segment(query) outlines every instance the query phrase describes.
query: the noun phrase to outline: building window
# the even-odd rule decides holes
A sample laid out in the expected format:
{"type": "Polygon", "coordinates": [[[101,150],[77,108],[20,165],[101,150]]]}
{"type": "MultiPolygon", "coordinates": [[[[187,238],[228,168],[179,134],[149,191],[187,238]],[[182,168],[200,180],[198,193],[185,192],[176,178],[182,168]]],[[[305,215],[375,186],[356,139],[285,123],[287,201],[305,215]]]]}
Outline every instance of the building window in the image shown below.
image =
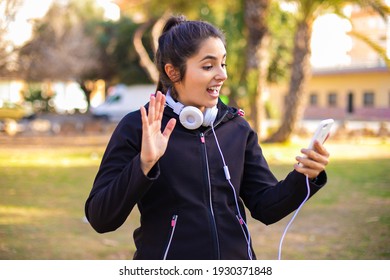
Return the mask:
{"type": "Polygon", "coordinates": [[[374,93],[372,92],[365,92],[363,96],[363,103],[364,107],[373,107],[374,105],[374,93]]]}
{"type": "Polygon", "coordinates": [[[310,98],[309,100],[310,106],[318,106],[318,95],[316,93],[312,93],[309,98],[310,98]]]}
{"type": "Polygon", "coordinates": [[[333,107],[337,106],[337,94],[335,93],[329,93],[328,96],[328,106],[333,107]]]}
{"type": "Polygon", "coordinates": [[[349,92],[347,96],[347,113],[351,114],[354,113],[354,94],[353,92],[349,92]]]}

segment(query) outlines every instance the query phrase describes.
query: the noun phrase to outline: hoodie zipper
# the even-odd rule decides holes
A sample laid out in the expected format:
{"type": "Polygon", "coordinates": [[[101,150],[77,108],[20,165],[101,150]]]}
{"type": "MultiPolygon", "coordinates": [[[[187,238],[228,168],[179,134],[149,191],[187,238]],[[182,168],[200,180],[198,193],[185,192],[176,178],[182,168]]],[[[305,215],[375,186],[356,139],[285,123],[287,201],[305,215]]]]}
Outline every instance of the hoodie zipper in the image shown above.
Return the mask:
{"type": "MultiPolygon", "coordinates": [[[[205,157],[206,169],[209,198],[210,216],[211,216],[212,226],[213,235],[215,236],[216,249],[217,253],[217,259],[221,259],[220,253],[219,240],[217,228],[214,211],[213,209],[212,196],[211,183],[210,178],[210,174],[208,160],[207,152],[205,142],[205,133],[206,133],[211,130],[211,126],[203,133],[202,131],[200,134],[200,139],[205,157]]],[[[228,113],[228,111],[225,111],[224,113],[218,120],[214,125],[214,128],[219,125],[226,116],[228,113]]]]}
{"type": "Polygon", "coordinates": [[[164,253],[163,260],[166,260],[171,244],[174,234],[177,222],[178,216],[179,215],[173,215],[171,221],[171,231],[169,239],[168,244],[164,253]]]}
{"type": "Polygon", "coordinates": [[[205,157],[206,168],[207,180],[209,198],[210,216],[211,216],[212,226],[213,236],[214,234],[215,239],[217,254],[217,259],[220,259],[220,252],[219,241],[216,223],[213,207],[212,198],[212,194],[210,176],[208,160],[206,147],[205,144],[205,138],[204,133],[200,133],[200,139],[205,157]]]}

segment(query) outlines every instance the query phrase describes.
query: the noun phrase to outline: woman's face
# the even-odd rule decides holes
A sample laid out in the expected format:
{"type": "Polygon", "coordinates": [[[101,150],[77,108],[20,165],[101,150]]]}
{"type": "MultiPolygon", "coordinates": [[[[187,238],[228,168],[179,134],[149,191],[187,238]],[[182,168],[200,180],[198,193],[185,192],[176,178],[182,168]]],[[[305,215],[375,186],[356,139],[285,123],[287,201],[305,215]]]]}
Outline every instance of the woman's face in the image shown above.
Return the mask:
{"type": "Polygon", "coordinates": [[[200,47],[198,53],[188,59],[186,65],[186,72],[184,78],[179,82],[175,83],[175,89],[178,95],[178,101],[187,106],[191,105],[196,107],[203,111],[207,108],[211,108],[217,104],[221,88],[224,82],[227,78],[226,65],[226,50],[222,41],[218,38],[210,37],[203,42],[200,47]]]}

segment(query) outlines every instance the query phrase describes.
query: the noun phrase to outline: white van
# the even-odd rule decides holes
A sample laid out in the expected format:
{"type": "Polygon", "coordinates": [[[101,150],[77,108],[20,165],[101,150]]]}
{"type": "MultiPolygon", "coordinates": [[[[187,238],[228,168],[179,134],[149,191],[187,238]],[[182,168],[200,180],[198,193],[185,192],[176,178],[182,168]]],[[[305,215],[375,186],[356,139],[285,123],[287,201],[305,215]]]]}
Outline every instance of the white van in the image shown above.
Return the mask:
{"type": "Polygon", "coordinates": [[[122,119],[127,113],[137,110],[142,106],[149,102],[151,94],[155,93],[156,87],[154,84],[148,85],[139,85],[127,86],[122,84],[118,84],[112,88],[104,103],[90,110],[93,116],[99,118],[104,118],[111,121],[118,121],[122,119]]]}

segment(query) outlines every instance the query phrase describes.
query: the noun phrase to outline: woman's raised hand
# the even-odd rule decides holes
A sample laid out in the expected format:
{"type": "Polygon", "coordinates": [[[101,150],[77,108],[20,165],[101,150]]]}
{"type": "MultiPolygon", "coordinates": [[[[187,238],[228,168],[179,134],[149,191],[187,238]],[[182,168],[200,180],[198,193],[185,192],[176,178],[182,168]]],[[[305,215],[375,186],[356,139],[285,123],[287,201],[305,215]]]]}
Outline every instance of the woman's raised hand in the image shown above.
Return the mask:
{"type": "Polygon", "coordinates": [[[144,106],[140,108],[142,120],[142,142],[140,158],[141,162],[141,169],[146,176],[152,168],[164,153],[165,153],[170,136],[176,124],[176,119],[171,118],[162,133],[161,130],[161,123],[165,105],[165,96],[159,90],[156,95],[151,95],[149,105],[148,114],[144,106]]]}

